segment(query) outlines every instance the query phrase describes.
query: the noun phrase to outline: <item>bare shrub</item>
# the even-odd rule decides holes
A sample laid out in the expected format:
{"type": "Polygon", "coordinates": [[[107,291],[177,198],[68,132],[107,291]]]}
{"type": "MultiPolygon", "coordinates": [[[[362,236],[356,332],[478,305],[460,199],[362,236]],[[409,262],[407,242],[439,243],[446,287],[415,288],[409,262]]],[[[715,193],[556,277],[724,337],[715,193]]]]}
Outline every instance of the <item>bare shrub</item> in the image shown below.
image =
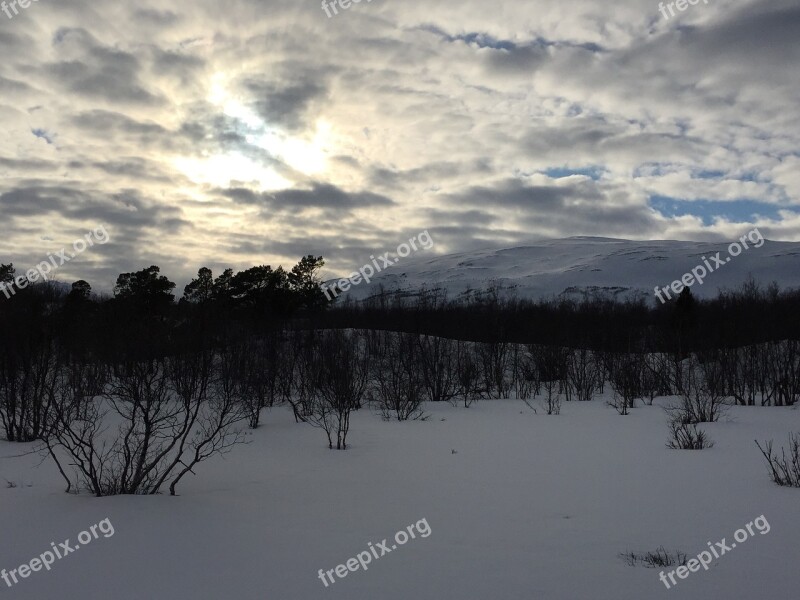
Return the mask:
{"type": "Polygon", "coordinates": [[[620,415],[628,415],[631,408],[635,407],[635,400],[642,397],[644,392],[642,387],[644,367],[644,358],[642,354],[633,352],[629,353],[608,354],[603,357],[610,384],[614,393],[614,397],[610,404],[615,408],[620,415]]]}
{"type": "Polygon", "coordinates": [[[591,401],[598,386],[598,380],[600,376],[600,371],[593,353],[589,350],[585,348],[580,348],[569,352],[567,356],[566,375],[567,390],[570,398],[574,394],[577,401],[591,401]]]}
{"type": "Polygon", "coordinates": [[[515,345],[514,360],[514,378],[516,397],[523,400],[534,398],[538,393],[540,385],[536,365],[530,353],[526,347],[522,345],[515,345]]]}
{"type": "Polygon", "coordinates": [[[687,555],[681,551],[669,552],[662,546],[653,552],[638,553],[630,551],[619,555],[628,565],[633,566],[642,565],[649,568],[661,568],[687,564],[687,555]]]}
{"type": "Polygon", "coordinates": [[[700,450],[713,447],[713,443],[704,431],[697,428],[696,424],[686,424],[679,421],[671,421],[670,426],[671,436],[667,444],[668,449],[700,450]]]}
{"type": "Polygon", "coordinates": [[[252,369],[251,355],[254,350],[246,343],[230,343],[220,350],[217,359],[218,376],[213,382],[215,391],[220,395],[227,398],[241,406],[246,415],[250,428],[257,428],[259,421],[262,402],[253,392],[249,384],[252,369]]]}
{"type": "Polygon", "coordinates": [[[482,396],[481,387],[481,365],[475,356],[472,342],[456,341],[455,358],[455,374],[456,394],[451,400],[452,405],[463,401],[463,406],[467,408],[482,396]]]}
{"type": "Polygon", "coordinates": [[[291,332],[288,338],[287,343],[281,355],[281,372],[279,380],[279,386],[281,398],[292,406],[293,411],[296,422],[306,422],[307,417],[311,415],[311,401],[313,397],[314,356],[318,334],[312,330],[305,331],[296,329],[291,332]]]}
{"type": "Polygon", "coordinates": [[[123,494],[156,494],[168,483],[170,492],[174,496],[178,482],[199,463],[214,455],[224,453],[243,440],[242,432],[235,426],[247,416],[232,380],[233,372],[221,368],[217,380],[213,380],[213,358],[209,351],[116,364],[103,398],[86,397],[67,376],[60,379],[53,412],[44,440],[48,452],[56,463],[70,490],[73,484],[62,463],[62,457],[66,454],[77,486],[100,496],[123,494]],[[118,423],[115,432],[108,432],[112,423],[118,423]]]}
{"type": "Polygon", "coordinates": [[[210,351],[197,353],[180,355],[170,358],[168,364],[170,381],[179,405],[176,414],[181,415],[184,420],[171,430],[167,429],[165,440],[179,451],[173,453],[156,486],[150,493],[156,493],[168,479],[170,495],[175,495],[177,483],[188,473],[192,473],[197,464],[215,455],[225,454],[236,445],[244,442],[244,436],[238,424],[247,417],[238,396],[225,394],[220,390],[233,387],[220,381],[226,376],[222,372],[214,379],[213,367],[209,374],[209,361],[214,361],[210,351]],[[209,395],[209,380],[215,383],[209,395]],[[178,465],[184,467],[178,471],[178,465]]]}
{"type": "Polygon", "coordinates": [[[680,403],[666,408],[673,419],[685,424],[693,424],[709,422],[716,422],[725,411],[728,404],[724,386],[722,383],[723,373],[719,363],[709,360],[701,363],[695,355],[685,363],[678,387],[680,403]]]}
{"type": "Polygon", "coordinates": [[[419,358],[419,351],[417,335],[405,333],[387,333],[386,352],[376,360],[372,360],[375,401],[384,419],[388,420],[395,418],[399,421],[422,418],[423,414],[421,407],[424,397],[424,380],[419,358]]]}
{"type": "Polygon", "coordinates": [[[769,364],[771,371],[771,378],[775,388],[774,401],[774,406],[792,406],[800,401],[800,342],[796,340],[787,340],[782,342],[769,344],[773,351],[773,358],[769,364]]]}
{"type": "Polygon", "coordinates": [[[349,430],[351,413],[360,407],[367,391],[369,380],[369,351],[365,342],[354,332],[347,332],[339,330],[322,331],[317,343],[312,346],[311,351],[304,359],[304,367],[312,395],[309,400],[309,414],[305,420],[313,426],[323,429],[327,435],[329,448],[333,449],[333,440],[336,439],[336,450],[343,450],[347,447],[346,440],[349,430]]]}
{"type": "Polygon", "coordinates": [[[477,352],[481,365],[481,372],[483,376],[484,389],[490,398],[509,398],[513,385],[511,377],[511,343],[502,341],[477,344],[477,352]]]}
{"type": "Polygon", "coordinates": [[[423,377],[423,381],[427,399],[432,402],[449,401],[457,395],[456,368],[456,358],[455,341],[446,338],[431,336],[423,336],[419,339],[420,351],[418,358],[423,377]]]}
{"type": "Polygon", "coordinates": [[[647,353],[644,357],[644,391],[649,397],[648,405],[652,405],[653,401],[656,396],[669,396],[674,394],[672,383],[675,378],[672,375],[673,364],[668,354],[662,353],[647,353]]]}
{"type": "Polygon", "coordinates": [[[55,343],[47,335],[40,332],[32,331],[27,333],[19,332],[22,337],[18,338],[5,339],[0,347],[0,418],[7,440],[11,442],[27,442],[36,441],[41,437],[51,413],[54,394],[58,381],[61,359],[55,347],[55,343]]]}
{"type": "Polygon", "coordinates": [[[792,487],[800,487],[800,433],[796,434],[790,434],[790,442],[788,456],[785,448],[782,448],[780,456],[773,452],[773,441],[765,442],[764,448],[756,440],[756,444],[769,465],[771,479],[778,485],[792,487]]]}
{"type": "MultiPolygon", "coordinates": [[[[548,415],[556,415],[560,414],[561,403],[560,392],[564,387],[564,382],[567,376],[567,367],[569,350],[558,346],[550,345],[528,345],[528,350],[534,363],[540,388],[543,396],[541,405],[548,415]]],[[[527,406],[534,408],[531,402],[526,400],[527,406]]]]}
{"type": "Polygon", "coordinates": [[[238,379],[235,384],[239,386],[238,393],[248,412],[248,419],[250,428],[254,429],[259,426],[261,412],[264,408],[273,406],[279,392],[279,377],[282,375],[278,359],[280,338],[277,332],[272,331],[262,338],[250,338],[233,350],[237,355],[233,366],[238,373],[238,379]]]}

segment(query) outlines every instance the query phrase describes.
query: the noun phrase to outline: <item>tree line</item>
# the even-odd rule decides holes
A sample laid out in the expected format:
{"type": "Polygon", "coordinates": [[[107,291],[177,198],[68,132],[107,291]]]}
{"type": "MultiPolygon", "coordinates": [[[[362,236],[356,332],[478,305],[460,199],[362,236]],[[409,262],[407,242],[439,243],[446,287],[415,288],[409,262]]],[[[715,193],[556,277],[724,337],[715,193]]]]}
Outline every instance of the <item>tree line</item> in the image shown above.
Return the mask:
{"type": "Polygon", "coordinates": [[[425,403],[447,402],[467,408],[479,401],[514,397],[549,415],[559,414],[562,402],[590,401],[610,387],[612,406],[622,415],[660,395],[679,398],[671,410],[674,448],[707,447],[699,423],[717,420],[731,401],[744,405],[789,406],[800,401],[800,349],[796,292],[748,283],[713,300],[695,300],[689,291],[667,306],[653,308],[640,299],[616,302],[601,299],[524,301],[491,292],[468,301],[447,299],[441,291],[425,292],[413,301],[383,293],[362,304],[346,303],[333,307],[324,300],[317,276],[323,258],[307,256],[290,271],[259,266],[234,274],[229,269],[216,277],[205,267],[186,287],[181,302],[175,302],[173,285],[156,266],[118,276],[113,297],[95,297],[85,281],[77,281],[68,293],[57,286],[36,283],[0,304],[0,426],[7,441],[32,442],[54,462],[70,490],[87,490],[97,495],[170,492],[206,458],[229,451],[244,439],[243,428],[258,428],[265,407],[289,406],[297,422],[321,429],[328,448],[347,449],[352,412],[366,408],[389,420],[425,419],[425,403]]]}

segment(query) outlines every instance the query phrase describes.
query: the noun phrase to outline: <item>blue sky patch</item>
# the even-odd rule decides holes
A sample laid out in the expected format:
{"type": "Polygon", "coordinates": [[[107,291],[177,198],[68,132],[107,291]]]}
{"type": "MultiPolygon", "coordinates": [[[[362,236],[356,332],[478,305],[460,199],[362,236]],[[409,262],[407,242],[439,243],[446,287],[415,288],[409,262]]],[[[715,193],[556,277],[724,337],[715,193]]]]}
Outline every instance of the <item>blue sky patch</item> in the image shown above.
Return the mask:
{"type": "Polygon", "coordinates": [[[721,217],[734,222],[751,222],[755,219],[755,215],[772,219],[779,219],[778,211],[785,207],[752,200],[719,201],[715,200],[693,200],[689,201],[665,196],[652,196],[649,201],[649,205],[664,216],[669,218],[690,215],[701,218],[705,226],[712,225],[715,217],[721,217]]]}

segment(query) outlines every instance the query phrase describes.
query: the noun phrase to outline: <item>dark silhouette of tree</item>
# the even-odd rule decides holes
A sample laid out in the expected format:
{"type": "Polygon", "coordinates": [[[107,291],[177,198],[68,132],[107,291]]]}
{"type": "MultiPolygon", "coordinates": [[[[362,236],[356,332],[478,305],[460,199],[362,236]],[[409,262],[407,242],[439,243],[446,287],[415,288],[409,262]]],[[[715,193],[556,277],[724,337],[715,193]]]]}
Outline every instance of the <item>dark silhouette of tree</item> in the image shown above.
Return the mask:
{"type": "Polygon", "coordinates": [[[290,288],[295,295],[296,308],[303,309],[317,309],[326,306],[327,302],[320,288],[320,280],[317,275],[318,271],[326,264],[322,256],[307,255],[301,259],[299,263],[293,267],[288,276],[290,288]]]}
{"type": "Polygon", "coordinates": [[[213,298],[217,301],[223,302],[230,300],[232,296],[231,283],[233,276],[233,269],[227,268],[214,281],[212,291],[213,298]]]}
{"type": "Polygon", "coordinates": [[[237,273],[231,280],[231,286],[232,296],[238,307],[250,310],[255,314],[265,315],[271,312],[283,313],[288,307],[289,286],[287,273],[281,266],[274,270],[268,265],[260,265],[237,273]]]}
{"type": "Polygon", "coordinates": [[[198,270],[198,275],[196,279],[192,279],[189,284],[185,285],[183,299],[187,302],[198,304],[204,304],[213,299],[214,293],[214,283],[212,271],[208,267],[203,267],[198,270]]]}
{"type": "Polygon", "coordinates": [[[94,319],[98,305],[91,300],[91,287],[89,283],[83,280],[78,280],[72,284],[71,290],[67,295],[60,316],[59,328],[62,348],[69,354],[84,355],[89,354],[93,343],[94,319]]]}
{"type": "Polygon", "coordinates": [[[88,300],[91,295],[91,287],[89,283],[84,280],[78,280],[72,284],[71,290],[68,296],[68,300],[88,300]]]}
{"type": "Polygon", "coordinates": [[[15,270],[12,263],[7,264],[0,264],[0,283],[9,283],[13,281],[15,270]]]}
{"type": "MultiPolygon", "coordinates": [[[[0,294],[4,294],[8,299],[12,296],[15,290],[6,288],[13,286],[14,282],[15,270],[12,263],[8,264],[0,264],[0,294]]],[[[1,301],[4,298],[0,298],[1,301]]]]}
{"type": "Polygon", "coordinates": [[[117,279],[114,291],[115,298],[151,313],[160,313],[167,309],[174,301],[173,291],[176,285],[165,276],[160,275],[160,268],[154,265],[148,268],[137,272],[120,274],[117,279]]]}
{"type": "Polygon", "coordinates": [[[675,306],[676,314],[680,321],[688,323],[694,316],[696,305],[696,301],[689,287],[684,287],[676,301],[675,306]]]}

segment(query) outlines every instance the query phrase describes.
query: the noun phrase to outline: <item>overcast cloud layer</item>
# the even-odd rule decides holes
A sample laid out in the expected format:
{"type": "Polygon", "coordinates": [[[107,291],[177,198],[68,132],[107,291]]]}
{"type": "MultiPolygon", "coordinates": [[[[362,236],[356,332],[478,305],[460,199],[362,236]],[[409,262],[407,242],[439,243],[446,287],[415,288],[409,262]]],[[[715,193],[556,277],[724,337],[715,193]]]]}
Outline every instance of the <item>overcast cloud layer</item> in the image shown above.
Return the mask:
{"type": "Polygon", "coordinates": [[[653,0],[410,1],[366,0],[329,19],[317,0],[134,2],[39,0],[10,19],[0,12],[0,214],[5,232],[0,241],[0,262],[13,261],[21,272],[103,223],[112,242],[86,252],[59,270],[60,280],[87,279],[98,289],[110,290],[118,273],[155,264],[181,284],[202,266],[243,268],[256,264],[291,265],[304,253],[324,254],[329,273],[346,273],[427,228],[441,253],[575,235],[652,239],[710,240],[735,237],[755,226],[769,239],[800,241],[800,6],[796,0],[708,0],[666,21],[653,0]]]}

